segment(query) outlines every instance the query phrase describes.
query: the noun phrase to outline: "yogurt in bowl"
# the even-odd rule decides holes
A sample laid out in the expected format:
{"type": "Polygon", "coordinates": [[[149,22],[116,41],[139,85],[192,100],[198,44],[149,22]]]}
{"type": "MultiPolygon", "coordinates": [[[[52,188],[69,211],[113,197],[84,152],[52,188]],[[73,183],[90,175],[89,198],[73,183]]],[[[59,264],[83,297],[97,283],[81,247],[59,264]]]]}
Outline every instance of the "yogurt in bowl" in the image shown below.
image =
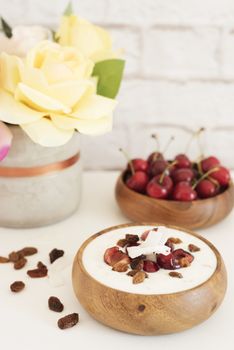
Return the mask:
{"type": "Polygon", "coordinates": [[[106,325],[125,332],[144,335],[154,335],[178,332],[192,327],[209,318],[221,303],[225,294],[227,284],[225,267],[222,259],[218,251],[210,242],[190,231],[171,226],[152,224],[129,224],[109,228],[94,235],[84,242],[76,255],[73,266],[73,285],[76,296],[85,309],[96,319],[106,325]],[[139,258],[143,260],[137,268],[141,277],[145,274],[146,278],[134,280],[135,266],[132,261],[139,258]],[[133,244],[125,241],[128,237],[140,237],[133,244]],[[179,256],[175,251],[184,253],[179,256]],[[111,254],[113,251],[117,252],[116,256],[111,254]],[[166,264],[170,260],[172,265],[166,264]],[[144,237],[148,231],[148,236],[144,237]]]}

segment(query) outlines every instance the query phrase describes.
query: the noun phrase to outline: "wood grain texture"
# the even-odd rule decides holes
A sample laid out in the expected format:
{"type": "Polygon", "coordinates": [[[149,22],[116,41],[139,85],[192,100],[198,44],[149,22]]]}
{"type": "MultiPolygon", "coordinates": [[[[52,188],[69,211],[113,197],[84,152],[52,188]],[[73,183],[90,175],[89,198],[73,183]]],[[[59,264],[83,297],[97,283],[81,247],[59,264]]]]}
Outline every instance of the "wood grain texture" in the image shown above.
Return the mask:
{"type": "Polygon", "coordinates": [[[231,211],[234,205],[234,187],[232,183],[226,191],[219,195],[212,198],[193,201],[191,202],[183,202],[168,200],[159,200],[140,194],[129,189],[123,181],[123,172],[118,179],[115,190],[115,194],[118,205],[125,216],[134,222],[152,222],[156,221],[165,224],[170,224],[191,229],[205,228],[213,225],[224,219],[231,211]]]}
{"type": "MultiPolygon", "coordinates": [[[[214,313],[221,303],[225,294],[227,283],[226,270],[222,259],[218,251],[210,242],[188,230],[182,230],[199,238],[207,244],[208,244],[215,254],[217,259],[217,267],[213,275],[206,281],[202,284],[191,289],[181,292],[169,294],[153,295],[134,294],[116,290],[104,285],[93,278],[89,274],[85,269],[82,261],[82,257],[84,250],[89,243],[97,237],[117,228],[124,227],[137,226],[140,224],[127,224],[110,228],[94,235],[84,242],[77,254],[74,260],[73,267],[73,287],[76,295],[81,304],[91,316],[105,325],[124,332],[142,335],[155,335],[179,332],[192,327],[202,322],[208,318],[214,313]]],[[[159,224],[143,224],[156,226],[159,224]]],[[[181,230],[180,228],[169,226],[169,227],[181,230]]]]}

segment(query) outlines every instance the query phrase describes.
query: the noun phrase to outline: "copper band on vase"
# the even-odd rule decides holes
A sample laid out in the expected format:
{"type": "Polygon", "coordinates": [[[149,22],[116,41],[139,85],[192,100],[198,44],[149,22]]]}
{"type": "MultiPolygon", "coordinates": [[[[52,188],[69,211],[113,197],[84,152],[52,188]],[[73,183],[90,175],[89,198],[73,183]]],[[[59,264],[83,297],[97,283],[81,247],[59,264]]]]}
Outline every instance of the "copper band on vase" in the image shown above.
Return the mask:
{"type": "Polygon", "coordinates": [[[80,153],[77,153],[77,154],[68,159],[49,164],[40,166],[28,167],[0,167],[0,177],[8,177],[12,178],[25,177],[31,177],[43,175],[60,171],[70,167],[79,161],[80,157],[80,153]]]}

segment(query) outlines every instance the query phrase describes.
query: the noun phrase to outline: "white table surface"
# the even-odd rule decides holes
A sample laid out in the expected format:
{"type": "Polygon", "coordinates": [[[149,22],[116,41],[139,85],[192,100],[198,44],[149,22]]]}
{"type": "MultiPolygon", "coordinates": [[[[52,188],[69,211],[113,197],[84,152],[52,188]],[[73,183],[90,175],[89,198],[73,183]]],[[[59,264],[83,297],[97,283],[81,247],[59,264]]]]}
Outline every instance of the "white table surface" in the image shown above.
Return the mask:
{"type": "Polygon", "coordinates": [[[63,271],[65,284],[59,287],[53,287],[47,278],[34,280],[26,276],[26,268],[16,272],[9,263],[0,266],[0,345],[1,349],[33,350],[50,349],[92,349],[113,350],[132,349],[136,350],[149,349],[161,349],[165,350],[178,349],[230,350],[234,348],[234,224],[234,212],[221,223],[211,228],[199,232],[216,246],[223,256],[228,273],[228,290],[223,303],[216,313],[208,320],[202,324],[182,333],[163,336],[154,336],[144,337],[126,334],[111,329],[93,320],[78,303],[72,290],[71,277],[71,266],[74,255],[81,244],[86,238],[104,228],[127,222],[118,209],[114,197],[114,186],[118,172],[85,172],[83,180],[83,196],[81,206],[75,215],[67,220],[55,225],[39,229],[17,230],[0,228],[0,255],[31,245],[39,248],[39,253],[29,259],[28,267],[34,267],[39,259],[49,264],[48,254],[54,247],[64,249],[70,266],[63,271]],[[65,305],[64,313],[78,312],[80,316],[80,323],[72,329],[61,331],[56,324],[60,315],[47,309],[47,300],[50,295],[59,296],[65,305]],[[26,284],[25,290],[18,294],[13,294],[9,289],[9,285],[16,280],[24,280],[26,284]]]}

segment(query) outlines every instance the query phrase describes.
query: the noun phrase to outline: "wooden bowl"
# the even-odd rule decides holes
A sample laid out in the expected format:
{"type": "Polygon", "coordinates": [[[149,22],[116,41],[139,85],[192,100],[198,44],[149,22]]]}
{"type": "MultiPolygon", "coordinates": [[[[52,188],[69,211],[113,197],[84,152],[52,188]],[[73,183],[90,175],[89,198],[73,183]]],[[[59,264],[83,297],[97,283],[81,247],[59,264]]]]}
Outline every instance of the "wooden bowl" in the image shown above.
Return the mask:
{"type": "Polygon", "coordinates": [[[205,228],[213,225],[224,219],[231,211],[234,205],[234,188],[233,183],[222,193],[212,198],[192,201],[193,202],[182,202],[170,200],[161,200],[152,198],[146,195],[140,194],[128,188],[123,181],[124,172],[119,177],[116,185],[115,194],[118,205],[125,216],[134,222],[160,222],[164,224],[170,224],[191,229],[205,228]]]}
{"type": "MultiPolygon", "coordinates": [[[[141,225],[127,224],[109,228],[94,235],[84,242],[77,254],[74,260],[73,267],[73,287],[76,295],[81,304],[93,318],[108,326],[121,331],[134,334],[145,335],[155,335],[179,332],[190,328],[202,322],[208,318],[214,313],[221,303],[225,294],[227,283],[225,266],[219,253],[215,247],[208,241],[202,237],[188,230],[183,230],[170,226],[167,227],[183,231],[198,238],[209,246],[217,258],[217,266],[211,277],[201,284],[189,289],[179,292],[168,294],[138,294],[125,292],[115,289],[103,284],[91,276],[84,267],[83,260],[83,253],[88,244],[101,235],[104,235],[111,231],[121,228],[137,226],[142,231],[141,225]]],[[[159,225],[153,224],[154,227],[159,225]]]]}

